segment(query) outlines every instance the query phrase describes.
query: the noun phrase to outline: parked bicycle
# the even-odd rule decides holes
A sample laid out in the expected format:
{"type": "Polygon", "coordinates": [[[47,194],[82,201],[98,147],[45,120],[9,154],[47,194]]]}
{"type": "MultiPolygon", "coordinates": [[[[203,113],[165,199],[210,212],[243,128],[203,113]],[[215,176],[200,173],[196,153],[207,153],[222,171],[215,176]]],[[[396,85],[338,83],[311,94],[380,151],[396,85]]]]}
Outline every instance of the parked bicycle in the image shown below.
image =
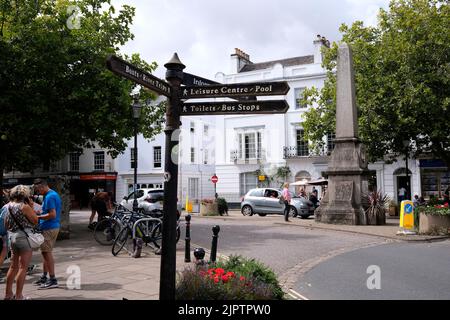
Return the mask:
{"type": "MultiPolygon", "coordinates": [[[[115,239],[112,248],[112,255],[117,256],[123,248],[130,254],[132,254],[140,241],[142,245],[153,247],[154,249],[158,249],[161,247],[162,237],[162,218],[163,212],[160,210],[155,210],[149,214],[144,214],[137,212],[133,212],[131,216],[127,217],[124,222],[122,228],[115,239]]],[[[176,241],[178,242],[180,235],[180,230],[179,219],[181,215],[178,211],[177,214],[177,231],[176,241]]]]}
{"type": "Polygon", "coordinates": [[[125,219],[133,213],[129,210],[123,206],[119,204],[115,204],[115,209],[113,213],[109,216],[105,217],[96,223],[94,230],[94,238],[99,244],[104,245],[112,245],[118,233],[122,228],[125,219]]]}

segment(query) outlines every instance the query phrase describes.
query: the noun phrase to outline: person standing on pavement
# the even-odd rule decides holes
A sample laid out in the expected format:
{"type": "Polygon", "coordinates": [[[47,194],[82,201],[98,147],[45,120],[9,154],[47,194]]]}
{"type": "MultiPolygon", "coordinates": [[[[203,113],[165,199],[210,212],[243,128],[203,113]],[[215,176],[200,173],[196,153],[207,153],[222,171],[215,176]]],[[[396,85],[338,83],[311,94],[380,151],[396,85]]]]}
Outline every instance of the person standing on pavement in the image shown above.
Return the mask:
{"type": "Polygon", "coordinates": [[[55,267],[54,258],[52,252],[59,232],[60,226],[61,203],[61,199],[57,192],[49,188],[47,181],[43,179],[37,179],[34,183],[35,190],[40,194],[44,196],[44,199],[42,207],[42,213],[39,217],[40,224],[40,228],[43,234],[45,240],[40,248],[43,259],[43,274],[39,280],[34,282],[34,284],[39,286],[39,289],[43,289],[58,288],[58,283],[55,274],[55,267]]]}
{"type": "Polygon", "coordinates": [[[6,206],[8,214],[6,218],[5,225],[10,239],[12,252],[11,263],[6,277],[5,300],[24,300],[23,289],[29,263],[32,256],[32,249],[30,245],[26,231],[33,228],[38,222],[38,218],[32,208],[32,202],[29,198],[29,188],[23,185],[19,185],[11,189],[10,196],[10,201],[6,206]],[[14,294],[13,289],[14,279],[16,282],[16,293],[14,294]]]}
{"type": "Polygon", "coordinates": [[[285,207],[284,212],[284,220],[287,222],[289,222],[289,217],[290,205],[291,197],[290,193],[288,189],[289,187],[289,183],[285,183],[283,187],[284,187],[282,191],[282,195],[285,207]]]}

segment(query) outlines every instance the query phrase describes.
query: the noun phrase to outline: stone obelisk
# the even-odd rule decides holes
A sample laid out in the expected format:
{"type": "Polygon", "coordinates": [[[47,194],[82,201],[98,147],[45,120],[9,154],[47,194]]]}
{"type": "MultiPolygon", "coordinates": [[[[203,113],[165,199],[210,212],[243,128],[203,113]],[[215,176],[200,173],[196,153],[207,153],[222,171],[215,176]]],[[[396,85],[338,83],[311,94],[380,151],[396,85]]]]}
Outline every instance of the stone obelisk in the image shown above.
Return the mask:
{"type": "Polygon", "coordinates": [[[354,225],[365,224],[365,216],[361,199],[363,193],[367,192],[368,185],[367,180],[367,165],[364,148],[358,138],[358,122],[355,91],[352,51],[348,44],[342,43],[338,49],[336,100],[336,132],[335,147],[331,154],[328,171],[323,174],[328,177],[328,189],[326,194],[315,214],[317,222],[336,224],[349,224],[354,225]]]}

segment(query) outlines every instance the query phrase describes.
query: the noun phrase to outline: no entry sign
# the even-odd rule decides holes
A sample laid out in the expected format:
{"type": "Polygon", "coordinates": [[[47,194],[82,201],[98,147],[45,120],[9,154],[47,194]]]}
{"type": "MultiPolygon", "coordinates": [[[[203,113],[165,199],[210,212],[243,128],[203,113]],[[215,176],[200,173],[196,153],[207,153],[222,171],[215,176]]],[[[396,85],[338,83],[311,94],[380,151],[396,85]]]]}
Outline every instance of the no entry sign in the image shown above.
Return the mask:
{"type": "Polygon", "coordinates": [[[211,178],[211,180],[215,185],[218,181],[218,177],[215,175],[214,174],[211,178]]]}

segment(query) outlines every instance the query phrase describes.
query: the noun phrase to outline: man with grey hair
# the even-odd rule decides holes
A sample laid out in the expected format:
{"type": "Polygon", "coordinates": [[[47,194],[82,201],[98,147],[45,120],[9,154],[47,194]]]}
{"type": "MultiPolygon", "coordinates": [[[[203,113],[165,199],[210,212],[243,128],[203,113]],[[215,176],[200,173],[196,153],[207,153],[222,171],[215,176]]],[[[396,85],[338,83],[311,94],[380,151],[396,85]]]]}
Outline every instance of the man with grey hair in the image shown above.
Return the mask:
{"type": "Polygon", "coordinates": [[[57,192],[49,188],[47,181],[43,179],[36,179],[34,182],[34,189],[40,194],[44,196],[44,199],[42,207],[42,214],[39,215],[39,224],[45,240],[40,248],[43,259],[43,274],[39,280],[33,283],[40,286],[38,289],[44,289],[57,288],[58,286],[57,280],[55,274],[54,258],[52,252],[59,232],[60,226],[61,203],[61,199],[57,192]],[[47,278],[47,274],[49,274],[49,278],[47,278]]]}

